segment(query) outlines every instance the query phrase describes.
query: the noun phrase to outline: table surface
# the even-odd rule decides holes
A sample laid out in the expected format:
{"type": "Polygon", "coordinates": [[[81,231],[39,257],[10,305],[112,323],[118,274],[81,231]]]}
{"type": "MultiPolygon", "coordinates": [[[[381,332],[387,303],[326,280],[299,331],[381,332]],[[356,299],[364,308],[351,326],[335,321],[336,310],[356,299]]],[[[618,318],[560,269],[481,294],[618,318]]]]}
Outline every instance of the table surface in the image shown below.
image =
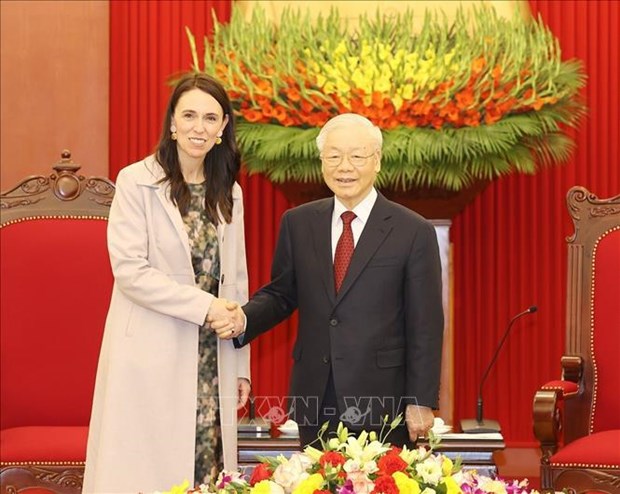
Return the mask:
{"type": "MultiPolygon", "coordinates": [[[[497,473],[497,467],[494,461],[493,452],[504,449],[505,445],[503,437],[500,433],[488,434],[475,434],[449,433],[441,435],[441,441],[435,449],[436,452],[441,453],[455,461],[459,457],[464,470],[475,469],[478,473],[494,477],[497,473]]],[[[282,434],[273,426],[270,431],[256,433],[246,432],[239,433],[238,442],[238,453],[239,467],[247,473],[260,461],[256,457],[281,455],[288,456],[301,450],[298,436],[282,434]]],[[[417,444],[421,446],[428,446],[428,441],[421,437],[417,444]]]]}
{"type": "MultiPolygon", "coordinates": [[[[441,451],[456,451],[463,450],[486,451],[493,451],[500,450],[505,448],[505,444],[501,433],[482,434],[448,433],[440,435],[441,441],[436,450],[441,451]]],[[[300,449],[299,440],[297,435],[282,434],[276,429],[269,432],[262,432],[254,433],[250,432],[239,433],[238,438],[238,445],[240,449],[245,448],[256,448],[269,449],[273,448],[282,449],[280,448],[300,449]]],[[[418,445],[427,446],[429,441],[425,438],[420,438],[417,443],[418,445]]]]}

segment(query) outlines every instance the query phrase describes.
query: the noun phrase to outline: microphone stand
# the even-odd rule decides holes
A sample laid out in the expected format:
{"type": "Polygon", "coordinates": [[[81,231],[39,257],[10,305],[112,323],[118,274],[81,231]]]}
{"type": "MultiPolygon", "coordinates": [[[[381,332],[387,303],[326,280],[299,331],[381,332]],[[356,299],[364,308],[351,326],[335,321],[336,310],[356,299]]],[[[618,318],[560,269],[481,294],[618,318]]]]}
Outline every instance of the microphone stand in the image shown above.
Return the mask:
{"type": "Polygon", "coordinates": [[[501,431],[501,427],[497,421],[489,419],[483,420],[483,396],[482,398],[483,385],[491,369],[496,361],[500,351],[503,345],[506,340],[513,325],[520,317],[537,311],[537,306],[532,306],[513,317],[510,321],[494,354],[484,373],[480,382],[477,402],[476,415],[476,419],[464,419],[460,421],[461,429],[464,433],[497,433],[501,431]]]}

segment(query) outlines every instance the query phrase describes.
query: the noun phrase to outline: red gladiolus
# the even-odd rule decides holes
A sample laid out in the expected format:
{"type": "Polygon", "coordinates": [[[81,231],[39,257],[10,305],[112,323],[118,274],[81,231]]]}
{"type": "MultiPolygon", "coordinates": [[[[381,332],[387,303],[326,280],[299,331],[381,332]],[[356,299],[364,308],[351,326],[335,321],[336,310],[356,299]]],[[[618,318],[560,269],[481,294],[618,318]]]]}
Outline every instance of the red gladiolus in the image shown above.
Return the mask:
{"type": "Polygon", "coordinates": [[[271,478],[272,472],[268,465],[262,463],[255,467],[250,478],[249,482],[252,487],[259,482],[271,478]]]}

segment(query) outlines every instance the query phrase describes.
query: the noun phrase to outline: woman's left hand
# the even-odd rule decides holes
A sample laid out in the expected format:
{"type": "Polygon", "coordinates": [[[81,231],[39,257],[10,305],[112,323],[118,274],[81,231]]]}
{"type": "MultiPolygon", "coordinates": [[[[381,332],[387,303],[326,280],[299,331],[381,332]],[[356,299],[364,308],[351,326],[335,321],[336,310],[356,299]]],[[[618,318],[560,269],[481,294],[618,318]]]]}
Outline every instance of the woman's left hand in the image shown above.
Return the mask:
{"type": "Polygon", "coordinates": [[[244,407],[248,400],[251,389],[251,385],[248,379],[244,378],[238,378],[238,398],[237,409],[240,409],[244,407]]]}

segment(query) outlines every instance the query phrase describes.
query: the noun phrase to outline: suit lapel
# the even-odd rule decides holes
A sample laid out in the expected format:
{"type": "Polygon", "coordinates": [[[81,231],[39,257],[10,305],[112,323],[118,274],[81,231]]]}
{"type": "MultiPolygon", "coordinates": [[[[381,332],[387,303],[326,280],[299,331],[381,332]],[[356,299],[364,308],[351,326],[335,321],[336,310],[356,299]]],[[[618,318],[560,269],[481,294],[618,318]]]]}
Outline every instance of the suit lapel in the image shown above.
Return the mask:
{"type": "MultiPolygon", "coordinates": [[[[337,305],[353,285],[362,272],[369,261],[371,259],[392,229],[392,225],[390,221],[391,213],[389,210],[387,200],[380,194],[379,194],[359,240],[355,248],[352,259],[340,290],[339,291],[335,301],[337,305]]],[[[333,285],[333,273],[332,275],[332,287],[333,285]]]]}
{"type": "Polygon", "coordinates": [[[317,267],[319,274],[329,298],[333,304],[335,300],[335,291],[333,269],[331,238],[331,225],[334,203],[333,198],[319,203],[315,211],[316,215],[316,220],[312,223],[313,233],[312,237],[317,259],[317,267]]]}

